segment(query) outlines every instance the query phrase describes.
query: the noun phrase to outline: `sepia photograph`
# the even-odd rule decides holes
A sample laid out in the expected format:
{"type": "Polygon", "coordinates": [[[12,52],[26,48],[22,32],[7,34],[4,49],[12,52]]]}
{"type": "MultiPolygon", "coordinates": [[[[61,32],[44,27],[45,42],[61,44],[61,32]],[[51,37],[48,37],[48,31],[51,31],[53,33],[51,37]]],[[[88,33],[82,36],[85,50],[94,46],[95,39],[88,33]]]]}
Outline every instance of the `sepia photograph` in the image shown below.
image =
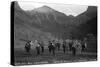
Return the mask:
{"type": "Polygon", "coordinates": [[[64,4],[48,3],[34,2],[26,1],[28,2],[20,1],[14,1],[12,2],[11,3],[11,37],[12,41],[11,46],[11,64],[16,66],[23,65],[31,65],[50,64],[65,63],[84,62],[95,61],[99,60],[97,58],[97,36],[97,16],[98,12],[97,11],[98,7],[97,6],[87,5],[69,4],[64,4]]]}

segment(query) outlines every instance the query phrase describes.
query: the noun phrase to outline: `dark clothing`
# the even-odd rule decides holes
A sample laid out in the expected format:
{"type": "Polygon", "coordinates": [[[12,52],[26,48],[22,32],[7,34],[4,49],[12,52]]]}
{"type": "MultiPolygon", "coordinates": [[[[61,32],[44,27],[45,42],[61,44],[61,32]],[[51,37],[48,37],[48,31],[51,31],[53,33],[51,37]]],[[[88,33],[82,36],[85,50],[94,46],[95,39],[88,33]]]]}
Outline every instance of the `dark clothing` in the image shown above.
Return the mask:
{"type": "Polygon", "coordinates": [[[27,42],[25,46],[26,53],[27,51],[29,54],[31,47],[30,42],[27,42]]]}
{"type": "Polygon", "coordinates": [[[41,45],[42,53],[44,52],[44,47],[42,46],[41,45]]]}
{"type": "Polygon", "coordinates": [[[55,46],[52,45],[52,43],[49,43],[48,49],[49,47],[49,53],[51,53],[52,52],[54,56],[55,54],[55,46]]]}
{"type": "Polygon", "coordinates": [[[36,47],[37,55],[41,54],[40,53],[40,47],[36,47]]]}
{"type": "Polygon", "coordinates": [[[76,54],[76,48],[74,47],[72,47],[72,52],[75,57],[76,54]]]}
{"type": "Polygon", "coordinates": [[[51,46],[49,44],[48,49],[49,47],[49,53],[51,53],[51,46]]]}
{"type": "Polygon", "coordinates": [[[56,46],[59,52],[60,49],[60,43],[56,43],[56,46]]]}
{"type": "Polygon", "coordinates": [[[42,54],[44,52],[44,48],[43,43],[39,43],[41,50],[42,54]]]}
{"type": "Polygon", "coordinates": [[[49,53],[51,53],[51,47],[52,43],[49,43],[48,50],[49,48],[49,53]]]}
{"type": "Polygon", "coordinates": [[[72,49],[72,45],[74,44],[70,43],[69,44],[69,49],[71,52],[72,49]]]}
{"type": "Polygon", "coordinates": [[[81,51],[84,51],[86,47],[85,44],[85,42],[82,42],[82,47],[81,45],[82,49],[81,51]]]}
{"type": "Polygon", "coordinates": [[[86,50],[85,49],[85,45],[82,45],[82,51],[86,50]]]}
{"type": "Polygon", "coordinates": [[[63,47],[63,51],[65,54],[66,46],[66,45],[64,43],[62,47],[63,47]]]}

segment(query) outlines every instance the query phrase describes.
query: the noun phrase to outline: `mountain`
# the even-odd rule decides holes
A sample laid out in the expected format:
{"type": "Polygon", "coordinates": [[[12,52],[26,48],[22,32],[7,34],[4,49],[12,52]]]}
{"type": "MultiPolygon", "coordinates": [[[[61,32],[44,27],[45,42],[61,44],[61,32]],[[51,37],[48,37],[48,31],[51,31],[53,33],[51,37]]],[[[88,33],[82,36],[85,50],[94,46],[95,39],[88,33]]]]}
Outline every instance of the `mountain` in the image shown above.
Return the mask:
{"type": "Polygon", "coordinates": [[[81,15],[85,14],[86,15],[89,17],[93,17],[97,16],[97,7],[95,6],[89,6],[87,10],[88,11],[83,12],[85,13],[79,14],[81,15]]]}
{"type": "Polygon", "coordinates": [[[68,16],[63,13],[60,12],[55,10],[50,7],[46,6],[44,6],[37,8],[34,9],[29,11],[25,11],[22,9],[20,7],[18,3],[19,2],[15,2],[15,4],[14,9],[15,7],[14,14],[14,30],[15,44],[16,46],[14,47],[19,47],[16,45],[21,45],[22,48],[24,46],[20,44],[25,44],[26,43],[19,40],[20,39],[32,40],[36,39],[45,41],[45,42],[51,39],[59,38],[60,39],[64,39],[72,37],[72,36],[77,38],[80,37],[84,36],[85,35],[91,31],[94,24],[91,24],[91,19],[93,22],[93,18],[97,15],[94,13],[98,11],[93,10],[96,9],[92,7],[88,7],[88,9],[86,11],[79,15],[75,17],[71,15],[68,16]],[[87,25],[87,23],[89,27],[88,31],[85,26],[87,25]],[[83,32],[87,32],[84,35],[83,32]],[[92,15],[93,14],[95,15],[92,15]],[[84,31],[83,30],[84,28],[84,31]]]}
{"type": "Polygon", "coordinates": [[[55,11],[55,10],[47,6],[41,6],[43,7],[36,8],[30,11],[31,13],[34,12],[47,13],[51,13],[55,11]]]}
{"type": "Polygon", "coordinates": [[[65,32],[66,28],[64,27],[66,27],[65,23],[69,21],[69,17],[68,17],[64,14],[57,11],[47,6],[45,6],[35,9],[31,11],[25,11],[21,9],[17,2],[15,2],[14,9],[15,7],[14,12],[14,42],[15,48],[19,47],[23,47],[22,43],[23,44],[27,43],[19,40],[22,39],[29,40],[33,40],[36,39],[45,41],[48,40],[56,38],[54,37],[60,38],[62,37],[62,33],[65,32]],[[46,11],[43,10],[46,9],[46,11]]]}
{"type": "MultiPolygon", "coordinates": [[[[62,23],[60,24],[64,23],[62,24],[69,22],[71,20],[69,19],[73,19],[71,17],[67,16],[63,13],[57,11],[47,6],[44,6],[37,8],[33,10],[27,11],[27,13],[31,15],[33,18],[34,16],[40,19],[40,21],[45,20],[49,21],[47,22],[50,23],[48,22],[54,23],[52,22],[57,23],[62,23]]],[[[43,23],[43,22],[42,21],[42,23],[43,23]]]]}
{"type": "Polygon", "coordinates": [[[96,6],[89,6],[86,12],[86,11],[78,16],[80,18],[80,20],[82,20],[83,21],[84,19],[83,18],[85,18],[85,22],[84,23],[80,24],[80,26],[79,26],[81,30],[84,30],[85,33],[93,33],[95,35],[97,34],[97,7],[96,6]],[[83,20],[82,19],[83,19],[83,20]]]}
{"type": "Polygon", "coordinates": [[[88,6],[87,10],[76,17],[77,20],[81,22],[79,23],[84,23],[88,21],[89,20],[90,20],[95,17],[97,16],[97,7],[95,6],[88,6]]]}
{"type": "Polygon", "coordinates": [[[24,46],[26,42],[20,40],[20,39],[29,40],[34,40],[35,39],[47,41],[44,39],[50,39],[51,36],[52,38],[51,33],[41,31],[40,29],[41,27],[39,25],[35,24],[33,20],[32,21],[33,18],[23,10],[21,9],[19,8],[21,7],[19,7],[17,2],[13,3],[15,4],[14,7],[15,8],[14,11],[14,47],[16,48],[20,48],[24,47],[24,46]]]}

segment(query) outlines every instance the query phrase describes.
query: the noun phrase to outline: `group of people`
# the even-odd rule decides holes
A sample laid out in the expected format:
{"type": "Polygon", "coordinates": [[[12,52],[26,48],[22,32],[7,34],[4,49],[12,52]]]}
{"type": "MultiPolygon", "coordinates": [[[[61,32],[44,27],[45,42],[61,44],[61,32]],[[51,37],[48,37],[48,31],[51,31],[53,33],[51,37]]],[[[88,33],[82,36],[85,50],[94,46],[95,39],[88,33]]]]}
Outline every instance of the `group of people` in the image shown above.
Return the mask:
{"type": "Polygon", "coordinates": [[[83,51],[84,52],[86,50],[87,46],[87,44],[85,40],[81,41],[82,40],[73,40],[69,42],[68,45],[69,49],[68,47],[69,51],[71,51],[74,56],[77,54],[75,53],[79,53],[80,54],[81,52],[81,55],[83,51]]]}
{"type": "MultiPolygon", "coordinates": [[[[72,52],[73,55],[75,56],[77,52],[81,53],[85,50],[87,45],[86,42],[87,41],[76,40],[72,40],[68,42],[69,41],[64,40],[61,42],[55,40],[49,41],[48,42],[48,47],[47,47],[50,54],[53,53],[51,54],[55,55],[55,51],[58,50],[58,51],[62,50],[65,54],[66,50],[67,49],[72,52]]],[[[35,42],[31,41],[27,42],[25,46],[26,53],[27,51],[29,53],[31,49],[31,46],[34,46],[36,50],[38,56],[41,52],[44,53],[44,44],[40,42],[37,40],[33,41],[35,42]]]]}
{"type": "Polygon", "coordinates": [[[34,42],[32,41],[28,41],[25,45],[25,49],[27,53],[31,53],[30,52],[32,46],[36,49],[37,53],[37,55],[39,55],[41,50],[42,54],[44,52],[44,48],[43,44],[39,42],[36,40],[34,42]]]}

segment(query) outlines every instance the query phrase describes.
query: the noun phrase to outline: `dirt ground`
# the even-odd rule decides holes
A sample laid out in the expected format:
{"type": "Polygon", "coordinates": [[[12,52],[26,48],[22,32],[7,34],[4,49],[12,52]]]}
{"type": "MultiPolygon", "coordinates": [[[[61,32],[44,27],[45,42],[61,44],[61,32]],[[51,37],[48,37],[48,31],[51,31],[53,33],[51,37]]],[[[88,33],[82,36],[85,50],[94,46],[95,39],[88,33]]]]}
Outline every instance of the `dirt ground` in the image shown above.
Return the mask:
{"type": "Polygon", "coordinates": [[[44,64],[49,64],[58,63],[62,63],[77,62],[92,61],[96,61],[97,59],[97,53],[95,52],[84,52],[81,54],[76,54],[76,56],[73,56],[71,51],[66,50],[66,54],[65,52],[64,54],[62,50],[58,51],[56,49],[55,55],[49,53],[48,49],[45,49],[44,53],[42,53],[39,55],[37,55],[35,50],[31,50],[30,53],[25,52],[25,50],[19,49],[15,49],[14,52],[15,65],[29,65],[44,64]]]}

